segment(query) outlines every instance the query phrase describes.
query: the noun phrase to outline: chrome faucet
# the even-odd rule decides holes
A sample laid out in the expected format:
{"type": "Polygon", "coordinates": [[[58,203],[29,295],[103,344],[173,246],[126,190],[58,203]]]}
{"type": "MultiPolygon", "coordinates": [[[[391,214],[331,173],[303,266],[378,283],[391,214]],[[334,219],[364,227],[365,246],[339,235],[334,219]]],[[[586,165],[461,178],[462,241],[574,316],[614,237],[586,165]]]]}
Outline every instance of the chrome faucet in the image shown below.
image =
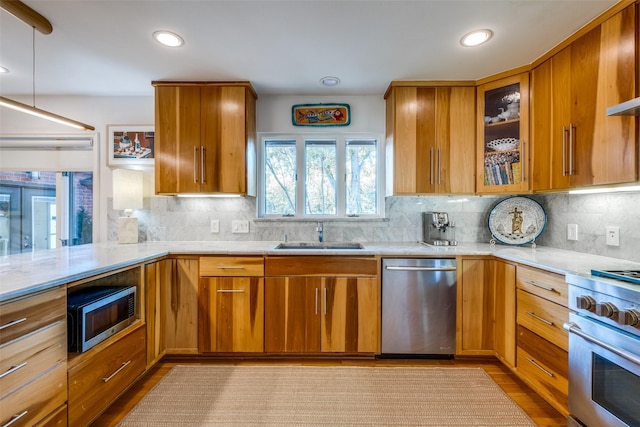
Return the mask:
{"type": "Polygon", "coordinates": [[[321,221],[319,221],[316,230],[318,233],[319,242],[322,243],[323,241],[323,222],[321,221]]]}

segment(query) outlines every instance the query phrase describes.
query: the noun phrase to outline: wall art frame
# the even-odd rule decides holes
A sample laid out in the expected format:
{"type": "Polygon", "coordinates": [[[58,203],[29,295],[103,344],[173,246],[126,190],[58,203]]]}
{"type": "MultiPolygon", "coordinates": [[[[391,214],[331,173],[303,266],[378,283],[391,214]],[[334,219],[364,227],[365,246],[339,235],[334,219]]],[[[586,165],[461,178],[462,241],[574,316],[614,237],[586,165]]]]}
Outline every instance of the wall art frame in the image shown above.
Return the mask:
{"type": "Polygon", "coordinates": [[[154,166],[154,143],[155,135],[154,126],[150,125],[107,125],[107,137],[108,155],[107,162],[109,166],[132,165],[154,166]]]}

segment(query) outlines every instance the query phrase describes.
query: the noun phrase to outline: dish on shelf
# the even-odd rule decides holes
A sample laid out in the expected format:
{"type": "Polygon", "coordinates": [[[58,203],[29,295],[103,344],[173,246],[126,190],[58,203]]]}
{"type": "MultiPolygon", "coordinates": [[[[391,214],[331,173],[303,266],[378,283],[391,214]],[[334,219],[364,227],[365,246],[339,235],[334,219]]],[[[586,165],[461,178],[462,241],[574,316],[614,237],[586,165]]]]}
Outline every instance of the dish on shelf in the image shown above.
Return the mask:
{"type": "Polygon", "coordinates": [[[486,148],[493,151],[506,151],[516,149],[519,145],[519,140],[516,138],[501,138],[490,141],[486,143],[486,148]]]}
{"type": "Polygon", "coordinates": [[[514,196],[502,200],[495,205],[491,210],[488,219],[488,224],[490,232],[493,238],[502,243],[510,245],[523,245],[534,241],[543,231],[546,225],[546,213],[543,207],[536,201],[528,197],[514,196]]]}

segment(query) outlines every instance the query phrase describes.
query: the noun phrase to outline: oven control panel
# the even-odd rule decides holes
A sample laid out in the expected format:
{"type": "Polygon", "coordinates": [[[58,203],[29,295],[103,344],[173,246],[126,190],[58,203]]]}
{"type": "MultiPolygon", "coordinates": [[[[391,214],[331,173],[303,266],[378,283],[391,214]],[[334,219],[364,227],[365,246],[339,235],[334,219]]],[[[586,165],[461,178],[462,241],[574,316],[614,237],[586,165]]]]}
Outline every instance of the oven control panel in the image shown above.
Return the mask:
{"type": "Polygon", "coordinates": [[[627,293],[621,294],[615,290],[605,287],[601,287],[597,290],[589,289],[577,286],[574,284],[569,283],[569,308],[575,311],[582,316],[589,317],[610,325],[616,328],[624,330],[635,335],[640,336],[640,292],[631,294],[627,293]]]}

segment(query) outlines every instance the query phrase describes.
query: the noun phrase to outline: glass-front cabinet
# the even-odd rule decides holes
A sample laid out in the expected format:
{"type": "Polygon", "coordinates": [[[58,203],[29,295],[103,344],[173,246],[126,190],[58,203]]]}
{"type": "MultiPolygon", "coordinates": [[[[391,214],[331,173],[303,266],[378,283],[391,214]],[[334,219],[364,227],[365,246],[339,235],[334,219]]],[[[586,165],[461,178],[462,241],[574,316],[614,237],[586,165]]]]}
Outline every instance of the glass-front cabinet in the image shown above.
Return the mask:
{"type": "Polygon", "coordinates": [[[477,177],[477,193],[515,193],[528,192],[530,188],[529,151],[528,143],[529,131],[529,73],[523,73],[517,75],[478,86],[478,140],[481,145],[478,150],[477,177]]]}

